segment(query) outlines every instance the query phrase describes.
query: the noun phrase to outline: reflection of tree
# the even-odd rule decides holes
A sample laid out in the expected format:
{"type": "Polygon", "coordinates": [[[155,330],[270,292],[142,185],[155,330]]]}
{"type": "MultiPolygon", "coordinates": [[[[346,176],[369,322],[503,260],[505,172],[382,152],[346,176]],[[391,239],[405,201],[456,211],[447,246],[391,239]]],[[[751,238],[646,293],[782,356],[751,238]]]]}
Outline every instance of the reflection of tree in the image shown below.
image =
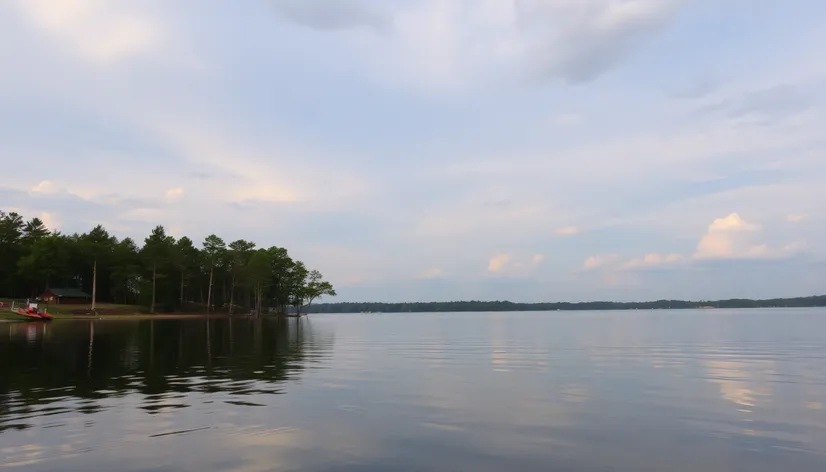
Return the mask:
{"type": "Polygon", "coordinates": [[[9,414],[8,399],[19,405],[42,405],[61,398],[95,399],[136,393],[153,396],[174,392],[227,392],[237,395],[256,393],[280,393],[280,384],[303,371],[308,353],[314,358],[329,345],[313,334],[308,319],[265,318],[261,319],[170,320],[139,322],[78,322],[54,324],[45,334],[37,324],[9,324],[9,336],[0,339],[0,430],[9,414]],[[36,340],[31,343],[26,340],[30,329],[38,329],[36,340]]]}

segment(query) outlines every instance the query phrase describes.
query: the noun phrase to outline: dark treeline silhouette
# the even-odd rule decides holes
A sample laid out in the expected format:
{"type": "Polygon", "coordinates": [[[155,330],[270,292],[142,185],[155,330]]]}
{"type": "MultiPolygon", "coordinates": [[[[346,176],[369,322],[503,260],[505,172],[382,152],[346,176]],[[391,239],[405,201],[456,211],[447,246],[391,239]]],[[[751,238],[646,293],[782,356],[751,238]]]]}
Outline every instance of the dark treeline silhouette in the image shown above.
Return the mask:
{"type": "Polygon", "coordinates": [[[90,401],[83,403],[83,412],[92,413],[96,409],[95,400],[139,393],[145,399],[142,408],[149,412],[174,407],[159,401],[170,393],[201,392],[205,393],[228,392],[235,396],[282,393],[286,382],[299,376],[308,363],[321,362],[330,351],[333,340],[318,333],[313,333],[310,319],[269,318],[215,319],[194,320],[96,321],[70,323],[53,330],[45,324],[10,323],[0,344],[0,429],[28,427],[26,421],[17,421],[22,417],[36,416],[31,408],[48,406],[51,401],[72,397],[90,401]]]}
{"type": "Polygon", "coordinates": [[[163,226],[156,226],[140,245],[130,238],[118,239],[99,225],[84,234],[64,234],[48,230],[39,218],[26,221],[20,214],[0,212],[0,298],[35,298],[48,289],[76,289],[90,295],[92,309],[99,302],[141,306],[151,313],[179,311],[192,312],[264,312],[271,308],[278,312],[298,311],[323,295],[335,296],[335,292],[331,284],[323,280],[320,273],[291,258],[286,249],[278,247],[258,248],[255,243],[243,239],[227,243],[214,234],[205,238],[199,249],[189,237],[175,238],[167,234],[163,226]]]}
{"type": "Polygon", "coordinates": [[[348,303],[350,302],[316,304],[304,311],[311,313],[348,313],[371,312],[397,313],[402,312],[480,312],[527,311],[586,310],[680,309],[715,308],[750,308],[773,307],[826,307],[826,295],[807,297],[767,299],[763,300],[735,299],[708,301],[663,300],[644,302],[622,302],[600,301],[574,303],[568,302],[518,303],[507,301],[465,301],[443,302],[381,303],[348,303]]]}

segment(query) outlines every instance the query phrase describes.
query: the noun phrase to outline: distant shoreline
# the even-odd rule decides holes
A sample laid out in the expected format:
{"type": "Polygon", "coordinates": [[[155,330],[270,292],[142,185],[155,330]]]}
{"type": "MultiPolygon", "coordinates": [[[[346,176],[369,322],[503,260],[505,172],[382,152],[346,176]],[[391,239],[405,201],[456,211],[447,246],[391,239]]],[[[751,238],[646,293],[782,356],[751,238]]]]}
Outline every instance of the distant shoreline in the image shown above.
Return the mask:
{"type": "Polygon", "coordinates": [[[805,297],[764,299],[759,300],[749,299],[732,299],[709,301],[663,300],[640,302],[613,302],[609,301],[522,303],[506,301],[471,301],[437,302],[387,303],[371,302],[361,303],[355,302],[321,303],[302,308],[304,313],[406,313],[463,312],[510,312],[533,311],[615,311],[665,309],[721,309],[744,308],[799,308],[826,307],[826,295],[805,297]]]}

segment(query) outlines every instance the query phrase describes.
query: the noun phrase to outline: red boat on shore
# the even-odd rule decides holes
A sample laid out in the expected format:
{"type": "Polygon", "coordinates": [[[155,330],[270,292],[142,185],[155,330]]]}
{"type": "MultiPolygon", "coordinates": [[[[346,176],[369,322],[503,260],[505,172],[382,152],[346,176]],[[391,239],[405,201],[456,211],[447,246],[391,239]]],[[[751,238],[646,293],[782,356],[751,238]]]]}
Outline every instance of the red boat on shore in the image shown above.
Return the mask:
{"type": "Polygon", "coordinates": [[[36,303],[28,303],[25,309],[22,308],[12,309],[12,312],[25,318],[30,320],[41,321],[50,321],[53,319],[52,315],[48,313],[44,310],[41,311],[38,307],[36,303]]]}

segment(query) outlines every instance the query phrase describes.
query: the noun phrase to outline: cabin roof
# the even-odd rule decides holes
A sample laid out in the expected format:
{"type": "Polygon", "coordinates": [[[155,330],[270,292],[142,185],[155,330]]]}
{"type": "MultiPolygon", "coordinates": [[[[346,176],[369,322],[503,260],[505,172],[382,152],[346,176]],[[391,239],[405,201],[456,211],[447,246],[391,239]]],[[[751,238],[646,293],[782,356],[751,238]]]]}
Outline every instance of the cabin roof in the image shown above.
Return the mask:
{"type": "Polygon", "coordinates": [[[46,290],[46,292],[50,292],[59,298],[65,297],[70,298],[89,298],[90,296],[84,292],[78,289],[74,288],[51,288],[46,290]]]}

